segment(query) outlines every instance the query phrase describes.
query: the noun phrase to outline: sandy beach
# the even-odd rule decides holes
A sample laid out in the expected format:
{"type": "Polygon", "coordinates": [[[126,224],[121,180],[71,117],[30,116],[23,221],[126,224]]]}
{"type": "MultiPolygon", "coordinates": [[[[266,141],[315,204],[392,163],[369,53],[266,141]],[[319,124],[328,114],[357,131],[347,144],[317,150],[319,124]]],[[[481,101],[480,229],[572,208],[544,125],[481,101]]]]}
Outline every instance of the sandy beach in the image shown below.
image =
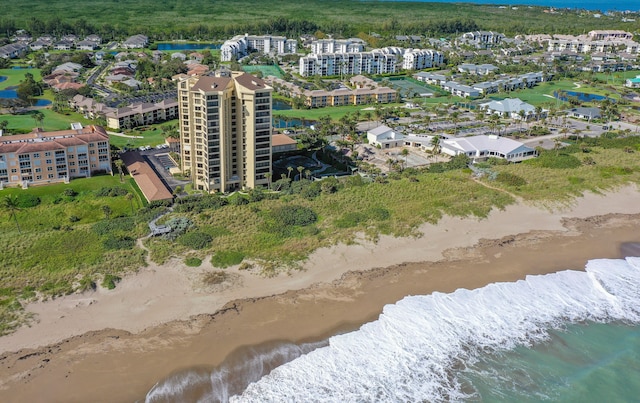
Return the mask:
{"type": "Polygon", "coordinates": [[[588,259],[620,257],[619,246],[621,242],[640,242],[640,190],[634,185],[603,195],[587,194],[572,205],[553,209],[517,204],[500,211],[493,211],[487,219],[445,217],[436,225],[424,224],[419,238],[381,237],[376,244],[362,239],[354,245],[338,245],[316,251],[304,265],[304,270],[267,279],[246,271],[228,269],[231,281],[219,286],[204,287],[201,278],[210,267],[190,268],[176,260],[161,266],[152,264],[127,277],[112,291],[101,290],[28,305],[26,309],[36,315],[34,323],[0,339],[0,401],[65,402],[97,401],[114,402],[140,400],[154,384],[176,370],[199,365],[216,366],[238,348],[278,340],[301,342],[321,340],[333,334],[351,330],[377,317],[385,304],[392,303],[408,295],[449,292],[459,288],[477,288],[493,282],[522,279],[529,274],[543,274],[566,269],[582,270],[588,259]]]}

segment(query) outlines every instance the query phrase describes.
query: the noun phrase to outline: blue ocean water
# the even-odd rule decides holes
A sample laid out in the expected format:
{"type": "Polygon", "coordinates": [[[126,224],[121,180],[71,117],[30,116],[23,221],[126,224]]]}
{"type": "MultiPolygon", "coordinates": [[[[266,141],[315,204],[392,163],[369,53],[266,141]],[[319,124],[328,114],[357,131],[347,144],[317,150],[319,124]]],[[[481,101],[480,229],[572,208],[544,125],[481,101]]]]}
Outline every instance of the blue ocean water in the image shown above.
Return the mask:
{"type": "Polygon", "coordinates": [[[426,2],[449,3],[495,4],[497,5],[516,6],[538,6],[558,8],[570,8],[575,9],[598,10],[604,12],[609,11],[636,11],[640,10],[640,0],[617,1],[595,0],[516,0],[512,1],[502,0],[464,0],[460,1],[440,0],[382,0],[380,1],[401,2],[405,1],[426,2]]]}
{"type": "Polygon", "coordinates": [[[233,402],[400,402],[496,401],[629,402],[638,401],[640,391],[640,258],[592,260],[584,272],[566,271],[540,276],[531,276],[515,283],[497,283],[475,290],[458,290],[450,294],[436,293],[426,296],[411,296],[386,307],[378,320],[364,325],[358,331],[330,338],[328,346],[319,348],[275,369],[258,381],[250,384],[242,394],[229,399],[233,402]]]}

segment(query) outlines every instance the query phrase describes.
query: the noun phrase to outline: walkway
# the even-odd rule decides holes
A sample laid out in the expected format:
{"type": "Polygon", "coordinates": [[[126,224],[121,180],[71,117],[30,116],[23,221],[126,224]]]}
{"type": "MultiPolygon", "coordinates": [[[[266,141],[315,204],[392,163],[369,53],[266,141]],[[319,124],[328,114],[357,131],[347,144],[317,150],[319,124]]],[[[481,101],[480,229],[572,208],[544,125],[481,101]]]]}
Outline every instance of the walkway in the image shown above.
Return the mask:
{"type": "Polygon", "coordinates": [[[145,138],[142,136],[137,136],[127,135],[123,133],[122,133],[107,131],[107,134],[116,136],[121,137],[127,138],[140,139],[145,138]]]}

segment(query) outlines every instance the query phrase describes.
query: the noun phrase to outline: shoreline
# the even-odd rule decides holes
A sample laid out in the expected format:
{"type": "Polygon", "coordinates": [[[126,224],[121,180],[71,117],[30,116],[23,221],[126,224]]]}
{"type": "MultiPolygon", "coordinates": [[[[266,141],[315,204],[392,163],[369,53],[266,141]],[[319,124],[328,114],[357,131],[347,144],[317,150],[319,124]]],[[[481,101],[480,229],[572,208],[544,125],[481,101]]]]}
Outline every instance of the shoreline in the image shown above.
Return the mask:
{"type": "Polygon", "coordinates": [[[640,222],[640,190],[635,186],[628,186],[603,195],[588,194],[563,210],[554,212],[522,204],[495,211],[486,219],[444,217],[437,225],[424,224],[421,228],[422,238],[381,237],[377,244],[361,240],[357,245],[339,245],[317,251],[306,261],[304,271],[267,279],[230,269],[237,281],[224,289],[198,289],[199,271],[179,265],[151,266],[123,279],[115,290],[68,296],[44,303],[31,304],[26,308],[41,315],[40,322],[0,339],[0,399],[7,401],[42,401],[42,391],[47,391],[47,401],[130,401],[143,397],[153,384],[176,370],[196,365],[216,366],[240,347],[278,340],[298,343],[322,340],[333,334],[356,329],[362,324],[377,318],[383,306],[410,295],[453,291],[458,288],[477,288],[496,281],[514,281],[530,274],[544,274],[566,269],[583,270],[587,259],[620,257],[620,242],[640,241],[637,226],[640,222]]]}

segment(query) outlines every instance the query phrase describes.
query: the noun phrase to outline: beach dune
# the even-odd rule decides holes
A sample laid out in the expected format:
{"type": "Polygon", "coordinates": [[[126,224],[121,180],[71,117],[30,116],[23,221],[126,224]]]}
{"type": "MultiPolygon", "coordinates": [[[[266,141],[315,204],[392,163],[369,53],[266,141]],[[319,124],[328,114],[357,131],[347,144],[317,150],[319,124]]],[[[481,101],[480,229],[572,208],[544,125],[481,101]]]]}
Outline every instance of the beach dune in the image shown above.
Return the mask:
{"type": "Polygon", "coordinates": [[[601,195],[589,193],[571,205],[551,210],[520,203],[491,213],[487,219],[445,217],[436,225],[426,224],[421,227],[422,236],[415,238],[382,237],[375,243],[360,239],[355,245],[338,245],[316,251],[304,265],[304,270],[265,279],[249,272],[228,268],[230,281],[220,286],[205,287],[201,280],[203,273],[212,267],[189,268],[177,259],[161,266],[151,265],[127,277],[112,291],[101,290],[28,305],[26,309],[36,315],[34,323],[0,339],[0,401],[109,401],[134,401],[142,398],[155,383],[177,370],[201,365],[210,367],[218,365],[233,352],[243,347],[279,340],[298,343],[322,340],[334,334],[352,330],[377,317],[385,304],[393,303],[408,295],[450,292],[460,288],[477,288],[493,282],[522,279],[529,274],[543,274],[566,269],[582,270],[588,259],[620,257],[622,243],[640,242],[640,192],[636,186],[629,186],[601,195]]]}

